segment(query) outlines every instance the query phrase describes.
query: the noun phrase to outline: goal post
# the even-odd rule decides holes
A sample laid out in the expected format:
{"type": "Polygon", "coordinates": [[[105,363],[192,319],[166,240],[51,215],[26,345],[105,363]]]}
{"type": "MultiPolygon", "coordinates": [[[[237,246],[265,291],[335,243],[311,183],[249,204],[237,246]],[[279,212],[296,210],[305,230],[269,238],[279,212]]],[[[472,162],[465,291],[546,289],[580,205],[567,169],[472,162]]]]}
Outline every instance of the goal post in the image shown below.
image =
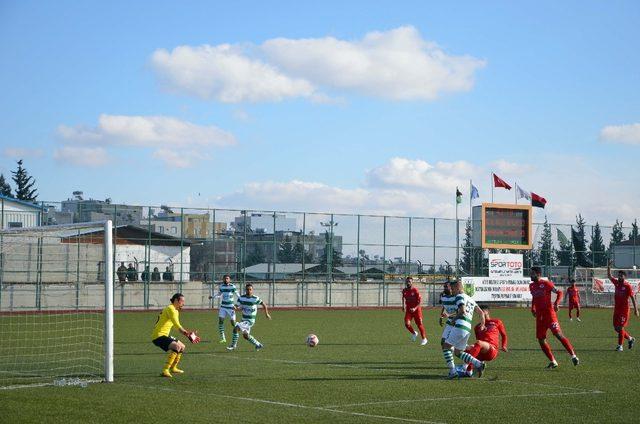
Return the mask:
{"type": "Polygon", "coordinates": [[[114,378],[114,337],[113,294],[114,288],[113,225],[111,221],[96,222],[0,230],[0,333],[4,343],[0,353],[0,389],[37,385],[49,385],[84,384],[88,382],[112,382],[114,378]]]}

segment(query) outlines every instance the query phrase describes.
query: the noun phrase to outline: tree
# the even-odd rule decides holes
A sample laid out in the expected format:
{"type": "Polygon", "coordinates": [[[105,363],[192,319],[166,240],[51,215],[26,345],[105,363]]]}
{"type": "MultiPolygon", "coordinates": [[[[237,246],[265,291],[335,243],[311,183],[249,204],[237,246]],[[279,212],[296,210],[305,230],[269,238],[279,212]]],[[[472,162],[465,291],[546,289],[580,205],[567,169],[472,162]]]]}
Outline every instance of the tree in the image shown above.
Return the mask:
{"type": "Polygon", "coordinates": [[[311,252],[308,252],[304,250],[304,248],[303,244],[299,241],[293,246],[294,262],[297,263],[302,263],[304,257],[304,262],[307,263],[311,262],[313,256],[312,256],[311,252]]]}
{"type": "Polygon", "coordinates": [[[585,228],[586,223],[583,217],[579,214],[576,218],[576,229],[572,229],[572,242],[575,254],[575,261],[578,266],[585,267],[591,267],[592,265],[587,255],[587,246],[585,228]]]}
{"type": "Polygon", "coordinates": [[[8,197],[13,197],[10,185],[7,183],[3,174],[0,174],[0,195],[2,195],[8,197]]]}
{"type": "Polygon", "coordinates": [[[278,247],[278,255],[277,253],[279,263],[296,263],[296,256],[294,251],[294,247],[290,236],[285,236],[281,242],[278,247]]]}
{"type": "Polygon", "coordinates": [[[625,236],[622,229],[623,223],[624,222],[616,220],[616,222],[613,226],[609,245],[607,253],[607,257],[612,257],[613,253],[613,247],[618,244],[625,240],[625,236]]]}
{"type": "Polygon", "coordinates": [[[629,240],[631,240],[632,241],[634,245],[640,244],[640,237],[637,219],[636,218],[632,224],[632,229],[630,233],[629,234],[629,240]]]}
{"type": "MultiPolygon", "coordinates": [[[[555,255],[557,259],[557,264],[561,266],[565,266],[572,267],[574,258],[573,251],[573,245],[571,241],[561,232],[561,230],[557,229],[558,235],[559,249],[555,251],[555,255]]],[[[573,229],[570,230],[573,231],[573,229]]]]}
{"type": "Polygon", "coordinates": [[[320,264],[326,267],[328,263],[328,251],[331,250],[331,261],[332,267],[343,266],[342,253],[336,250],[332,245],[332,238],[328,232],[325,232],[325,248],[320,258],[320,264]]]}
{"type": "Polygon", "coordinates": [[[35,184],[35,179],[29,175],[25,168],[23,168],[23,163],[22,159],[17,161],[18,167],[16,171],[11,171],[13,175],[12,178],[16,186],[15,193],[15,197],[20,200],[27,201],[35,201],[37,198],[37,189],[32,188],[35,184]]]}
{"type": "Polygon", "coordinates": [[[538,248],[534,255],[535,260],[533,261],[545,267],[547,267],[555,265],[555,261],[553,247],[553,239],[551,227],[546,216],[543,226],[542,234],[539,242],[538,243],[538,248]]]}
{"type": "Polygon", "coordinates": [[[261,246],[256,244],[251,251],[247,253],[245,260],[244,267],[247,267],[266,262],[266,256],[261,246]]]}
{"type": "Polygon", "coordinates": [[[474,254],[473,249],[473,241],[472,226],[471,219],[468,219],[466,223],[465,230],[465,234],[463,247],[462,252],[462,257],[460,263],[460,267],[465,274],[470,275],[472,270],[473,264],[473,258],[474,254]]]}
{"type": "Polygon", "coordinates": [[[589,248],[591,255],[594,267],[601,267],[607,265],[606,252],[606,247],[605,247],[600,227],[597,221],[594,227],[589,248]]]}

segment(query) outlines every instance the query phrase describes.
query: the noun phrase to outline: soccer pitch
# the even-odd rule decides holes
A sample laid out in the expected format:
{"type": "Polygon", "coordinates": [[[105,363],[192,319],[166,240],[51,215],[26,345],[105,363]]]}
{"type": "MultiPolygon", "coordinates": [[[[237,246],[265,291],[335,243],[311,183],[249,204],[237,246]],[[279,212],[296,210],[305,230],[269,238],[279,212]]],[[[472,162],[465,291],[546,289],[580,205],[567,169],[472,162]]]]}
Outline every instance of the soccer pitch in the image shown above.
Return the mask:
{"type": "MultiPolygon", "coordinates": [[[[334,422],[357,423],[397,422],[436,423],[478,422],[638,422],[640,409],[636,397],[639,387],[638,348],[615,353],[616,335],[611,326],[612,310],[583,310],[582,322],[569,322],[564,308],[559,313],[564,333],[570,338],[582,363],[575,368],[559,342],[552,337],[550,341],[560,365],[555,371],[544,370],[547,362],[535,339],[535,322],[528,309],[494,308],[492,316],[504,320],[509,336],[510,353],[501,352],[497,360],[490,362],[483,378],[449,380],[439,344],[441,329],[437,323],[438,310],[424,311],[429,344],[425,348],[412,341],[403,326],[403,313],[395,310],[274,310],[269,322],[260,310],[253,333],[266,347],[258,352],[242,338],[235,352],[226,352],[225,345],[217,343],[217,312],[183,311],[180,319],[185,327],[199,329],[203,340],[199,345],[189,345],[180,366],[186,374],[169,379],[158,377],[167,354],[151,344],[149,337],[158,312],[117,313],[115,325],[115,384],[92,384],[87,387],[42,387],[0,391],[0,413],[3,422],[121,422],[156,423],[168,420],[179,422],[334,422]],[[311,349],[304,344],[305,336],[312,332],[320,337],[320,346],[311,349]]],[[[636,336],[640,336],[640,320],[633,316],[628,330],[636,336]]],[[[227,322],[227,339],[231,330],[227,322]]]]}

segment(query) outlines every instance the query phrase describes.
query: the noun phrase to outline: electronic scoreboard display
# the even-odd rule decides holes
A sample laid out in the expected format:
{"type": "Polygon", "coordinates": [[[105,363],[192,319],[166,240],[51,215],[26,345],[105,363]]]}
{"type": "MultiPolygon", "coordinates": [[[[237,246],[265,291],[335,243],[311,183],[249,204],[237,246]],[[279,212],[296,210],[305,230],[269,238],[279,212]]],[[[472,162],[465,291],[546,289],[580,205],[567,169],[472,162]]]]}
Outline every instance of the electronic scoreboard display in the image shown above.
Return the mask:
{"type": "Polygon", "coordinates": [[[505,249],[518,249],[527,250],[532,248],[532,207],[529,205],[515,205],[483,203],[481,216],[482,224],[482,248],[505,249]]]}

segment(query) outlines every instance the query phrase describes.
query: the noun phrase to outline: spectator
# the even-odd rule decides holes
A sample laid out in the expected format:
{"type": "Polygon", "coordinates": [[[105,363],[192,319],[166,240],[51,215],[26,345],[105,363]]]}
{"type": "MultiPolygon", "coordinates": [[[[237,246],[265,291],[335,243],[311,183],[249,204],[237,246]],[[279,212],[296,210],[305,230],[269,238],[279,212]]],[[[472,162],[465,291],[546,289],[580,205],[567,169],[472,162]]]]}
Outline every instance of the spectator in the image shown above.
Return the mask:
{"type": "Polygon", "coordinates": [[[134,268],[132,263],[129,263],[129,265],[127,269],[127,275],[126,273],[127,279],[129,282],[136,281],[138,280],[138,274],[136,269],[134,268]]]}
{"type": "Polygon", "coordinates": [[[163,272],[162,277],[163,281],[173,281],[173,274],[169,267],[167,265],[165,272],[163,272]]]}
{"type": "Polygon", "coordinates": [[[146,281],[146,282],[150,281],[150,273],[149,266],[145,266],[145,268],[143,272],[141,274],[141,281],[146,281]]]}
{"type": "Polygon", "coordinates": [[[127,275],[127,266],[126,268],[124,262],[121,262],[121,265],[118,267],[117,272],[117,276],[120,283],[124,283],[126,281],[127,275]]]}
{"type": "Polygon", "coordinates": [[[161,275],[159,271],[158,267],[154,267],[153,271],[151,275],[151,281],[161,281],[161,275]]]}

